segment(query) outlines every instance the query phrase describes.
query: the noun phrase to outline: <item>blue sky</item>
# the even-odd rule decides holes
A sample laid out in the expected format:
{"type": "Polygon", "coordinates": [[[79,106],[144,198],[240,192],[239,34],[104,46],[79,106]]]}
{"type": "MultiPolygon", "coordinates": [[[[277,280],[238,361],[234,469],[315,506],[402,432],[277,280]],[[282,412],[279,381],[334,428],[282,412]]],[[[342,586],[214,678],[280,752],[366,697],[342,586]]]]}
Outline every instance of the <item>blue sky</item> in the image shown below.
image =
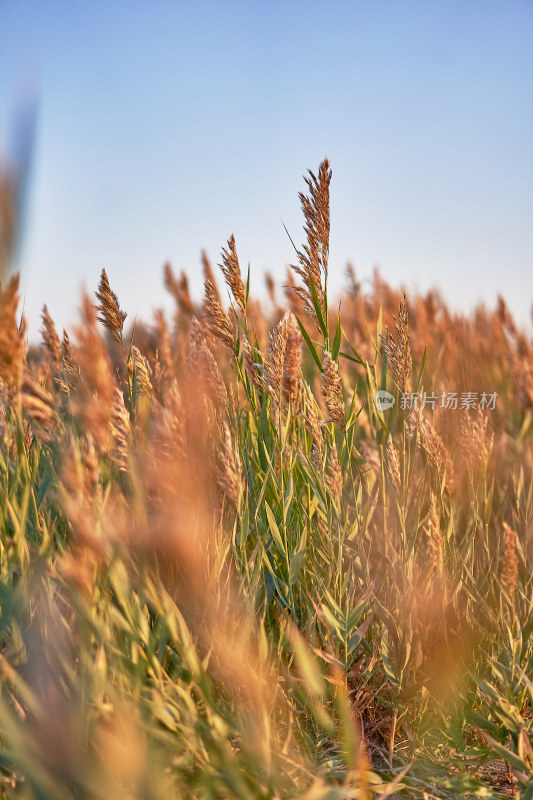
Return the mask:
{"type": "Polygon", "coordinates": [[[76,320],[81,286],[95,289],[103,266],[126,311],[146,317],[155,306],[172,307],[162,287],[162,264],[169,258],[175,270],[187,269],[195,297],[201,297],[200,249],[205,248],[215,264],[228,236],[234,232],[243,269],[250,261],[254,293],[262,295],[266,268],[281,281],[293,254],[281,218],[298,244],[303,236],[297,192],[303,188],[302,175],[327,154],[332,164],[330,286],[332,294],[342,287],[347,259],[353,262],[360,280],[371,279],[374,264],[391,283],[424,290],[436,285],[453,305],[466,311],[481,299],[492,306],[501,291],[523,324],[529,322],[533,283],[533,4],[528,0],[451,0],[348,2],[166,2],[159,0],[76,3],[53,0],[0,0],[0,128],[8,131],[18,101],[30,91],[39,93],[39,113],[24,240],[19,259],[31,332],[37,333],[43,301],[60,326],[76,320]]]}

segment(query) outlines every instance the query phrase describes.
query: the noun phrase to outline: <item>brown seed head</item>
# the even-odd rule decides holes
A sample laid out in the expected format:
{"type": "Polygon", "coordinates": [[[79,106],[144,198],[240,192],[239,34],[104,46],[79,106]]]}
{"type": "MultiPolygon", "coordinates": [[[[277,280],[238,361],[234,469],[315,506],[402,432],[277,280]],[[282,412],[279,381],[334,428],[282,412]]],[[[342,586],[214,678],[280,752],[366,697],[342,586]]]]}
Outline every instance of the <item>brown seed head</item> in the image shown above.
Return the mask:
{"type": "Polygon", "coordinates": [[[288,334],[289,318],[288,312],[280,321],[274,331],[269,334],[269,342],[264,373],[265,388],[271,396],[276,406],[279,407],[281,397],[281,393],[284,369],[284,360],[288,334]]]}
{"type": "Polygon", "coordinates": [[[187,275],[182,270],[179,279],[176,278],[169,262],[164,264],[164,285],[168,292],[172,294],[181,313],[186,316],[191,315],[194,311],[194,307],[190,295],[187,275]]]}
{"type": "Polygon", "coordinates": [[[337,449],[334,442],[330,455],[328,472],[326,476],[326,484],[336,504],[338,507],[342,498],[343,486],[343,478],[338,459],[337,449]]]}
{"type": "Polygon", "coordinates": [[[401,390],[404,391],[407,385],[412,372],[412,362],[410,348],[408,321],[407,303],[405,293],[400,302],[398,321],[395,318],[396,336],[396,341],[387,330],[387,338],[381,336],[381,351],[382,355],[386,355],[388,367],[392,373],[401,390]]]}
{"type": "Polygon", "coordinates": [[[397,449],[393,444],[391,437],[389,437],[385,448],[386,454],[386,462],[388,470],[394,488],[398,496],[401,492],[401,476],[400,463],[397,449]]]}
{"type": "Polygon", "coordinates": [[[217,479],[220,487],[229,501],[237,508],[239,499],[243,489],[243,482],[242,469],[240,457],[236,448],[233,444],[230,431],[228,425],[224,422],[224,435],[223,446],[220,458],[220,464],[217,479]]]}
{"type": "Polygon", "coordinates": [[[101,275],[99,286],[96,296],[99,301],[98,308],[98,319],[117,342],[122,343],[122,339],[123,325],[127,315],[126,312],[121,311],[118,299],[115,293],[111,290],[108,278],[105,269],[103,269],[101,275]]]}
{"type": "Polygon", "coordinates": [[[221,268],[227,283],[231,290],[235,299],[244,315],[246,307],[246,299],[245,288],[243,283],[238,259],[236,251],[234,234],[232,234],[228,240],[227,247],[222,249],[223,264],[219,265],[221,268]]]}
{"type": "Polygon", "coordinates": [[[216,281],[210,261],[205,250],[201,250],[201,257],[202,265],[203,269],[204,281],[209,281],[219,301],[220,301],[220,296],[216,281]]]}
{"type": "Polygon", "coordinates": [[[235,339],[228,318],[223,309],[213,286],[208,279],[205,281],[204,310],[204,318],[210,332],[232,350],[234,350],[235,344],[235,339]]]}
{"type": "Polygon", "coordinates": [[[80,378],[80,368],[76,358],[67,332],[63,329],[63,339],[61,345],[61,356],[63,368],[62,376],[57,379],[57,382],[63,392],[69,395],[76,389],[79,384],[80,378]]]}
{"type": "Polygon", "coordinates": [[[46,305],[44,305],[42,312],[42,323],[43,321],[42,335],[44,344],[49,354],[53,364],[57,367],[61,364],[62,357],[61,342],[55,328],[53,321],[50,316],[46,305]]]}
{"type": "Polygon", "coordinates": [[[322,387],[322,393],[328,412],[330,420],[338,424],[344,433],[345,427],[345,421],[344,402],[342,394],[342,385],[339,373],[338,365],[329,351],[324,351],[323,360],[322,387]]]}
{"type": "Polygon", "coordinates": [[[114,441],[114,445],[113,460],[120,471],[127,472],[129,468],[129,451],[131,432],[130,421],[130,417],[126,409],[123,392],[117,383],[115,383],[111,419],[112,432],[114,441]]]}
{"type": "Polygon", "coordinates": [[[0,284],[0,381],[5,384],[11,397],[15,399],[19,397],[22,375],[22,365],[26,353],[25,340],[26,325],[23,318],[19,326],[17,322],[17,309],[19,301],[19,276],[15,274],[4,289],[0,284]]]}
{"type": "Polygon", "coordinates": [[[287,340],[286,344],[283,374],[283,395],[286,402],[290,404],[293,413],[297,412],[300,406],[301,392],[302,339],[302,335],[296,319],[292,312],[288,312],[287,340]]]}
{"type": "Polygon", "coordinates": [[[330,224],[329,201],[329,189],[332,173],[326,157],[319,166],[318,178],[309,170],[309,177],[304,178],[308,188],[308,196],[300,192],[299,195],[305,220],[304,230],[307,237],[307,242],[297,254],[299,263],[291,266],[295,273],[299,275],[303,282],[303,286],[294,287],[293,291],[298,295],[319,329],[320,327],[314,305],[312,288],[313,284],[323,318],[325,318],[325,282],[327,278],[328,266],[330,224]],[[324,274],[324,287],[321,281],[324,274]]]}

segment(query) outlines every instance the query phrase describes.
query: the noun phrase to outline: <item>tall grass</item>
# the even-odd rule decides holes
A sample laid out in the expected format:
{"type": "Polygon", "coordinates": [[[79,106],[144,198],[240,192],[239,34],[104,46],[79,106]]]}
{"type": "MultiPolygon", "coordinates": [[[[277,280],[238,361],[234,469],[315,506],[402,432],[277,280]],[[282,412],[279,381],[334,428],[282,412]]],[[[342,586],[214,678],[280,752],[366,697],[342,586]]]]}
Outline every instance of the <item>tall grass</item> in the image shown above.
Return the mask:
{"type": "Polygon", "coordinates": [[[152,323],[125,328],[125,315],[104,271],[95,298],[83,297],[80,323],[72,336],[58,334],[45,305],[43,312],[43,346],[27,349],[15,277],[0,290],[0,675],[0,796],[32,798],[268,798],[499,797],[504,793],[533,798],[533,602],[531,590],[533,348],[501,300],[493,312],[481,307],[469,318],[452,313],[437,294],[405,296],[375,276],[370,291],[363,292],[351,269],[340,316],[328,309],[329,196],[331,169],[325,159],[300,195],[306,240],[296,250],[282,308],[270,277],[271,314],[252,298],[249,278],[243,278],[233,234],[222,251],[222,273],[232,300],[227,309],[205,253],[205,297],[200,307],[191,299],[186,277],[165,266],[165,285],[177,302],[173,321],[157,311],[152,323]],[[494,409],[443,408],[442,393],[498,393],[494,409]],[[402,407],[403,391],[436,398],[423,409],[402,407]],[[394,395],[394,406],[381,411],[373,399],[380,388],[394,395]]]}

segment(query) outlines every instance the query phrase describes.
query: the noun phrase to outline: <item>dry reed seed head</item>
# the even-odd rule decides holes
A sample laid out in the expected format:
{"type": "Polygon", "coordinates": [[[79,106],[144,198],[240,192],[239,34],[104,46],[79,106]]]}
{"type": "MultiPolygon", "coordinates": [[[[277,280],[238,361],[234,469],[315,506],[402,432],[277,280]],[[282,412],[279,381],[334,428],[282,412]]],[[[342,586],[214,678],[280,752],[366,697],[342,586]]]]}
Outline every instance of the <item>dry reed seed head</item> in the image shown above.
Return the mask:
{"type": "Polygon", "coordinates": [[[299,196],[305,220],[304,229],[308,241],[297,254],[299,264],[290,266],[303,282],[304,286],[295,286],[292,290],[302,301],[305,309],[315,321],[318,328],[320,327],[314,305],[311,284],[313,284],[323,318],[325,318],[325,282],[327,278],[328,268],[330,222],[329,207],[329,186],[332,174],[327,157],[320,165],[317,178],[309,169],[309,177],[304,178],[308,188],[308,196],[300,192],[299,196]],[[321,280],[324,275],[324,286],[321,280]]]}
{"type": "Polygon", "coordinates": [[[174,378],[164,385],[163,403],[153,402],[152,442],[160,457],[173,458],[182,458],[186,456],[187,442],[187,424],[185,410],[177,380],[174,378]]]}
{"type": "Polygon", "coordinates": [[[63,369],[63,373],[62,377],[57,378],[57,383],[64,392],[69,395],[78,388],[81,377],[80,368],[67,333],[64,329],[63,334],[63,339],[61,345],[61,354],[63,369]]]}
{"type": "Polygon", "coordinates": [[[511,599],[513,598],[516,590],[518,575],[518,563],[516,533],[506,522],[503,523],[504,543],[503,561],[501,571],[501,580],[502,586],[511,599]]]}
{"type": "Polygon", "coordinates": [[[330,452],[329,463],[329,468],[326,477],[326,481],[328,489],[332,496],[336,505],[339,506],[342,498],[343,486],[343,478],[341,469],[339,464],[337,450],[335,443],[334,442],[330,452]]]}
{"type": "Polygon", "coordinates": [[[487,428],[489,420],[488,416],[479,409],[477,414],[466,413],[461,421],[460,438],[462,459],[470,472],[476,467],[486,470],[492,454],[494,439],[494,432],[488,433],[487,428]]]}
{"type": "Polygon", "coordinates": [[[410,347],[407,304],[405,292],[400,302],[398,320],[395,318],[396,341],[387,329],[387,339],[380,334],[381,342],[380,350],[382,355],[386,355],[388,366],[401,390],[404,391],[407,386],[412,373],[412,361],[410,347]]]}
{"type": "Polygon", "coordinates": [[[203,306],[203,317],[210,332],[219,340],[233,351],[235,347],[235,337],[227,316],[224,311],[213,286],[209,280],[205,280],[205,292],[203,306]]]}
{"type": "Polygon", "coordinates": [[[215,276],[209,259],[205,250],[201,250],[201,258],[204,278],[204,282],[209,281],[220,303],[220,295],[217,284],[215,276]]]}
{"type": "Polygon", "coordinates": [[[431,491],[429,508],[425,528],[429,559],[432,566],[435,570],[441,571],[443,564],[443,538],[440,527],[440,509],[437,502],[437,497],[435,493],[431,491]]]}
{"type": "Polygon", "coordinates": [[[296,319],[292,312],[288,312],[287,340],[285,350],[285,356],[283,370],[283,396],[286,402],[289,403],[293,412],[297,412],[300,406],[301,394],[302,341],[302,335],[296,319]]]}
{"type": "Polygon", "coordinates": [[[127,314],[121,310],[117,296],[111,289],[105,269],[103,269],[101,274],[98,291],[96,292],[96,296],[99,302],[98,307],[98,319],[117,342],[122,344],[122,339],[123,325],[126,318],[127,314]]]}
{"type": "Polygon", "coordinates": [[[42,333],[43,342],[48,352],[54,366],[60,366],[62,359],[62,354],[61,343],[53,322],[49,314],[46,304],[44,304],[42,312],[42,320],[43,324],[42,333]]]}
{"type": "Polygon", "coordinates": [[[269,334],[269,342],[266,361],[264,369],[264,379],[265,387],[277,407],[279,407],[283,380],[284,362],[288,333],[289,317],[288,312],[279,322],[274,331],[269,334]]]}
{"type": "Polygon", "coordinates": [[[168,292],[173,295],[180,312],[185,315],[189,315],[193,313],[194,307],[190,296],[188,280],[186,273],[182,270],[179,279],[176,278],[169,262],[164,264],[164,285],[168,292]]]}
{"type": "Polygon", "coordinates": [[[238,452],[232,441],[231,434],[227,423],[224,423],[224,435],[222,451],[220,457],[220,463],[217,478],[220,487],[229,501],[237,508],[241,494],[243,490],[243,480],[241,460],[238,452]]]}
{"type": "MultiPolygon", "coordinates": [[[[242,336],[240,343],[241,351],[248,376],[257,390],[261,393],[264,389],[264,365],[254,360],[254,350],[253,352],[249,340],[242,336]]],[[[262,358],[260,351],[255,348],[255,354],[258,354],[262,358]]]]}
{"type": "Polygon", "coordinates": [[[22,408],[33,423],[38,425],[40,430],[41,438],[49,439],[58,428],[59,419],[54,409],[54,400],[52,396],[45,388],[40,385],[27,368],[24,368],[21,390],[22,408]]]}
{"type": "Polygon", "coordinates": [[[406,424],[406,430],[407,436],[410,440],[417,431],[417,447],[422,447],[428,459],[434,467],[439,475],[442,469],[450,464],[447,450],[442,439],[433,426],[423,415],[419,409],[413,409],[409,415],[406,424]]]}
{"type": "Polygon", "coordinates": [[[24,318],[17,325],[17,311],[19,300],[19,275],[14,275],[4,289],[0,284],[0,383],[4,383],[11,398],[18,403],[22,374],[23,361],[26,354],[25,336],[26,326],[24,318]]]}
{"type": "Polygon", "coordinates": [[[338,365],[329,351],[325,350],[323,356],[322,393],[326,406],[329,415],[329,419],[339,425],[342,431],[345,432],[345,413],[341,379],[339,373],[338,365]]]}
{"type": "Polygon", "coordinates": [[[80,373],[80,379],[70,399],[70,410],[77,417],[84,428],[96,441],[101,452],[108,452],[112,444],[110,421],[114,390],[114,380],[108,353],[98,329],[94,306],[85,294],[82,300],[82,324],[76,328],[78,342],[77,355],[80,373]]]}
{"type": "Polygon", "coordinates": [[[361,284],[357,280],[355,270],[353,265],[351,262],[347,262],[346,267],[346,275],[348,282],[348,291],[350,295],[354,298],[358,296],[360,292],[361,288],[361,284]]]}
{"type": "Polygon", "coordinates": [[[80,504],[91,499],[98,487],[101,476],[98,460],[93,440],[90,436],[83,440],[76,439],[73,433],[67,430],[63,443],[61,461],[61,485],[62,491],[67,493],[76,503],[80,504]]]}
{"type": "Polygon", "coordinates": [[[209,398],[216,408],[227,408],[227,391],[219,369],[217,360],[207,344],[201,324],[197,318],[193,316],[189,331],[189,347],[187,358],[188,375],[192,383],[196,383],[205,397],[209,398]]]}
{"type": "Polygon", "coordinates": [[[313,442],[312,448],[316,450],[320,456],[320,461],[322,464],[323,442],[323,437],[317,411],[317,406],[313,395],[308,387],[306,387],[306,400],[304,420],[305,427],[309,434],[311,435],[313,442]]]}
{"type": "Polygon", "coordinates": [[[533,352],[528,348],[526,355],[521,355],[515,347],[508,358],[513,381],[515,385],[519,401],[522,406],[525,410],[529,409],[533,407],[533,352]]]}
{"type": "Polygon", "coordinates": [[[504,299],[501,295],[498,295],[497,301],[498,303],[497,314],[504,328],[513,336],[517,336],[517,330],[512,315],[509,310],[504,299]]]}
{"type": "Polygon", "coordinates": [[[392,437],[388,437],[385,450],[386,452],[386,463],[389,475],[397,495],[401,494],[401,473],[398,452],[392,441],[392,437]]]}
{"type": "Polygon", "coordinates": [[[111,418],[112,433],[114,442],[113,460],[120,471],[127,472],[129,467],[129,449],[131,437],[130,417],[125,405],[123,392],[119,386],[115,384],[111,418]]]}
{"type": "Polygon", "coordinates": [[[153,389],[151,381],[151,369],[146,359],[135,345],[131,347],[131,357],[127,367],[132,378],[134,370],[138,390],[147,397],[151,396],[153,389]]]}
{"type": "Polygon", "coordinates": [[[173,363],[171,341],[166,319],[162,311],[159,309],[154,313],[155,321],[155,329],[158,346],[157,350],[164,374],[167,378],[173,374],[173,363]]]}
{"type": "Polygon", "coordinates": [[[275,295],[275,283],[273,277],[271,273],[267,271],[265,274],[265,281],[269,298],[273,306],[277,307],[275,295]]]}
{"type": "Polygon", "coordinates": [[[220,266],[224,275],[226,282],[231,290],[234,297],[243,314],[246,312],[246,295],[245,288],[243,283],[238,259],[236,251],[234,234],[232,234],[228,240],[227,247],[222,249],[222,256],[223,264],[218,266],[220,266]]]}
{"type": "Polygon", "coordinates": [[[112,403],[114,388],[114,382],[107,350],[97,328],[95,310],[87,295],[84,295],[82,301],[82,324],[75,328],[79,345],[77,353],[80,371],[88,391],[95,392],[97,396],[107,403],[112,403]]]}

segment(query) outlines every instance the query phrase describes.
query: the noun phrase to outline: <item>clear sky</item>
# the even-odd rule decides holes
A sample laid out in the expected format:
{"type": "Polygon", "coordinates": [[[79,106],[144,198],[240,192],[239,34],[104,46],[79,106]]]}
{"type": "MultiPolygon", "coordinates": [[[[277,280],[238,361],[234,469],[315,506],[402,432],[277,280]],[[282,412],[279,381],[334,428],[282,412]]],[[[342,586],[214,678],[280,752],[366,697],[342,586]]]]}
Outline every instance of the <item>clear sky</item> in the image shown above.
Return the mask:
{"type": "Polygon", "coordinates": [[[55,0],[0,0],[0,127],[7,131],[19,98],[38,90],[39,112],[24,241],[19,260],[31,330],[37,332],[43,301],[60,326],[76,319],[81,286],[95,289],[103,266],[129,315],[148,315],[154,306],[172,307],[162,287],[162,264],[169,258],[175,270],[187,269],[195,297],[201,297],[200,249],[205,248],[215,264],[228,236],[234,231],[243,270],[250,261],[254,294],[263,294],[265,268],[282,280],[293,251],[281,223],[282,218],[297,243],[302,241],[302,221],[297,194],[303,187],[302,175],[327,154],[332,164],[330,285],[332,293],[343,285],[346,260],[352,260],[360,280],[368,280],[376,263],[388,281],[424,291],[435,285],[454,306],[467,310],[481,299],[492,306],[501,291],[523,324],[529,321],[533,284],[533,2],[529,0],[376,0],[372,2],[252,1],[93,0],[87,3],[55,0]]]}

